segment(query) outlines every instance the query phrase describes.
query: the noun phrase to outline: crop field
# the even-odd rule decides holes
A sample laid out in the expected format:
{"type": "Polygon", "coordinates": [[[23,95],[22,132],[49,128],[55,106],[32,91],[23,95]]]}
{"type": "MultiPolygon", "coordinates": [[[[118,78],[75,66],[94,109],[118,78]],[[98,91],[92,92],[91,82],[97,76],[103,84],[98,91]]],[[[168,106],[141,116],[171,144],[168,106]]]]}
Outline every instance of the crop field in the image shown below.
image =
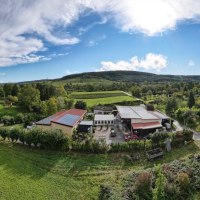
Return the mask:
{"type": "Polygon", "coordinates": [[[121,91],[104,91],[102,92],[74,92],[71,94],[70,95],[71,98],[78,99],[93,99],[100,98],[115,97],[128,96],[121,91]]]}
{"type": "Polygon", "coordinates": [[[48,151],[33,149],[29,149],[29,148],[8,142],[4,142],[0,140],[0,199],[9,200],[27,200],[25,199],[34,200],[52,200],[57,199],[62,200],[75,200],[79,199],[83,200],[98,199],[98,194],[99,188],[102,183],[115,184],[115,186],[120,188],[120,184],[123,177],[134,171],[154,166],[154,164],[170,162],[176,159],[182,159],[194,153],[199,152],[199,148],[194,143],[174,150],[170,153],[165,153],[164,158],[163,159],[149,162],[145,159],[131,164],[126,163],[124,157],[124,153],[112,154],[83,154],[62,152],[48,151]]]}

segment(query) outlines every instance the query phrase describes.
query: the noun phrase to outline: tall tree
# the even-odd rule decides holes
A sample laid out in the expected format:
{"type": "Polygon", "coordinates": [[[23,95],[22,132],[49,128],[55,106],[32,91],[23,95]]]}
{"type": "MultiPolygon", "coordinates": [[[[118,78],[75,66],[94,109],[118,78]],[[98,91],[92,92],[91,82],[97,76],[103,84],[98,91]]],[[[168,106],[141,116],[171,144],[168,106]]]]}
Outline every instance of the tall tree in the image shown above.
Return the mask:
{"type": "Polygon", "coordinates": [[[25,85],[22,89],[19,95],[19,103],[27,109],[27,110],[32,111],[34,105],[40,102],[40,94],[39,90],[35,88],[30,85],[25,85]]]}
{"type": "Polygon", "coordinates": [[[195,105],[195,100],[193,92],[191,91],[189,95],[188,102],[188,107],[191,108],[195,105]]]}

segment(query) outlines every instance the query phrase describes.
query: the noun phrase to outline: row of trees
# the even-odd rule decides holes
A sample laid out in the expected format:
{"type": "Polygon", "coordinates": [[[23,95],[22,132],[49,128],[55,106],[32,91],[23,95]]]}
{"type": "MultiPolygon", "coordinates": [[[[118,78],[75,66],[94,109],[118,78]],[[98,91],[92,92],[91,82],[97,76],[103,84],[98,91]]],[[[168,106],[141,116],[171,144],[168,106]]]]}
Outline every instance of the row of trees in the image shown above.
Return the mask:
{"type": "Polygon", "coordinates": [[[10,129],[10,130],[3,128],[1,128],[0,131],[0,135],[3,139],[4,140],[9,139],[13,142],[15,142],[19,141],[24,144],[28,145],[30,147],[32,146],[55,150],[62,149],[68,149],[69,147],[69,140],[65,135],[64,133],[59,130],[54,130],[46,131],[36,128],[30,130],[26,130],[17,128],[10,129]]]}

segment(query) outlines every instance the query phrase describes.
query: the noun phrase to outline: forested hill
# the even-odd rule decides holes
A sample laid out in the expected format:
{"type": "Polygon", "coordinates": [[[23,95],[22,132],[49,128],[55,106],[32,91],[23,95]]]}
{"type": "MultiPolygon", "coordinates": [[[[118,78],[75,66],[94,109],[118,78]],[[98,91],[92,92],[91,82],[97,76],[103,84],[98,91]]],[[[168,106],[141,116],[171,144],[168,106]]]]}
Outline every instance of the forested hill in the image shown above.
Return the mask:
{"type": "Polygon", "coordinates": [[[182,81],[186,82],[195,81],[200,81],[200,76],[186,76],[180,75],[182,76],[174,75],[160,75],[149,73],[134,71],[106,71],[102,72],[91,72],[76,74],[68,75],[63,77],[63,78],[57,80],[64,80],[68,81],[73,80],[92,80],[96,79],[96,80],[100,79],[102,80],[103,79],[112,81],[123,82],[145,82],[143,81],[152,82],[178,82],[182,81]]]}

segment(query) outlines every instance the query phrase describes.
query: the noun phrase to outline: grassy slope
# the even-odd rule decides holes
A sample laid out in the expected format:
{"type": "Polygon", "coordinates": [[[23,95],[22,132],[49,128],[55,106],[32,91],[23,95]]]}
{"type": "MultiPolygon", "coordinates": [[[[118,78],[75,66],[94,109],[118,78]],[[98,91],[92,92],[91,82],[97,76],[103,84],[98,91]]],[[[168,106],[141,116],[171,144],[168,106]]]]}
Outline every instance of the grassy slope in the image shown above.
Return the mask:
{"type": "Polygon", "coordinates": [[[192,153],[199,152],[199,148],[194,144],[189,145],[183,148],[174,149],[172,153],[167,153],[161,161],[149,162],[142,158],[140,162],[131,165],[127,165],[124,163],[123,154],[93,155],[78,154],[72,153],[70,154],[58,152],[53,152],[29,149],[28,148],[16,145],[13,146],[9,143],[0,142],[0,146],[0,199],[10,200],[21,199],[19,200],[28,199],[42,199],[40,200],[49,199],[47,200],[56,199],[71,199],[69,200],[78,199],[97,199],[99,185],[105,181],[111,184],[115,184],[119,183],[122,177],[133,170],[136,170],[148,167],[152,167],[155,163],[169,162],[175,159],[181,159],[192,153]]]}

